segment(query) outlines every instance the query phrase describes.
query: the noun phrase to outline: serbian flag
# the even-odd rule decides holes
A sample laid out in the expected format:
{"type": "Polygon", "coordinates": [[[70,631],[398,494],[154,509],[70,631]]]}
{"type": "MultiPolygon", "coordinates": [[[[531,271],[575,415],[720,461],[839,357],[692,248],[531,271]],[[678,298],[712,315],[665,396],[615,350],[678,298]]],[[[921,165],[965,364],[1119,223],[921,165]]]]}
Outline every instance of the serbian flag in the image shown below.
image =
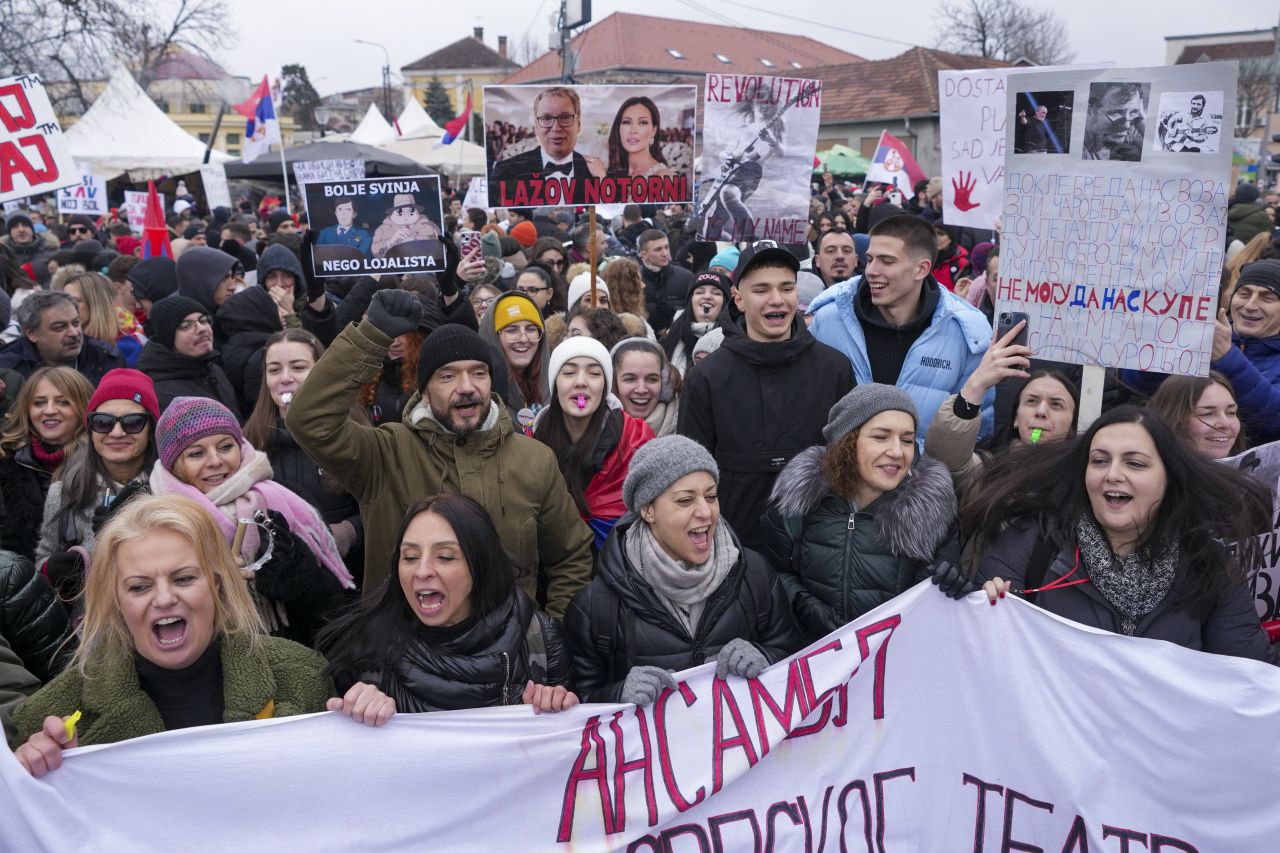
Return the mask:
{"type": "Polygon", "coordinates": [[[467,93],[466,105],[463,113],[446,123],[444,127],[445,131],[440,144],[445,145],[450,144],[462,134],[469,120],[472,109],[472,103],[471,92],[467,93]]]}
{"type": "Polygon", "coordinates": [[[235,105],[234,109],[246,118],[245,142],[243,148],[243,162],[250,162],[267,151],[272,144],[282,145],[279,123],[274,108],[272,96],[266,75],[247,100],[235,105]]]}
{"type": "Polygon", "coordinates": [[[148,196],[145,211],[143,233],[143,259],[158,257],[174,258],[169,235],[158,194],[153,181],[148,181],[148,196]]]}
{"type": "Polygon", "coordinates": [[[914,184],[927,178],[903,142],[886,131],[882,132],[871,167],[866,174],[866,182],[894,183],[907,198],[914,197],[914,184]]]}

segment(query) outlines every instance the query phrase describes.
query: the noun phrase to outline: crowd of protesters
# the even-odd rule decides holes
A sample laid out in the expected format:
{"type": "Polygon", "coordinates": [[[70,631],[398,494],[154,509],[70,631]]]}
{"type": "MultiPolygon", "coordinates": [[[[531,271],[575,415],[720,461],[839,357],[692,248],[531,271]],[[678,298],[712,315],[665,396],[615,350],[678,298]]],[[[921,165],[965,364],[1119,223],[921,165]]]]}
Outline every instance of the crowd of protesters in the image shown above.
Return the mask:
{"type": "Polygon", "coordinates": [[[1248,580],[1260,562],[1254,537],[1271,528],[1269,492],[1220,459],[1280,438],[1280,243],[1273,238],[1275,198],[1244,184],[1236,193],[1209,378],[1111,373],[1100,418],[1081,425],[1080,367],[1042,361],[1011,331],[992,333],[1000,236],[945,224],[939,180],[922,182],[909,199],[889,187],[848,185],[825,176],[814,184],[809,237],[802,245],[700,243],[687,207],[627,205],[613,221],[566,209],[483,210],[445,199],[445,267],[434,275],[316,278],[307,221],[272,202],[202,212],[190,197],[169,221],[173,257],[146,258],[127,224],[75,215],[62,224],[32,208],[9,214],[0,244],[0,385],[0,719],[21,763],[37,776],[59,767],[62,749],[197,725],[333,710],[377,726],[394,714],[524,703],[548,713],[585,701],[650,703],[675,683],[672,672],[714,660],[720,677],[750,677],[927,578],[955,598],[983,589],[992,604],[1013,593],[1086,626],[1274,663],[1248,580]],[[477,246],[464,256],[458,231],[481,231],[477,246]],[[74,739],[63,720],[80,712],[74,739]]]}

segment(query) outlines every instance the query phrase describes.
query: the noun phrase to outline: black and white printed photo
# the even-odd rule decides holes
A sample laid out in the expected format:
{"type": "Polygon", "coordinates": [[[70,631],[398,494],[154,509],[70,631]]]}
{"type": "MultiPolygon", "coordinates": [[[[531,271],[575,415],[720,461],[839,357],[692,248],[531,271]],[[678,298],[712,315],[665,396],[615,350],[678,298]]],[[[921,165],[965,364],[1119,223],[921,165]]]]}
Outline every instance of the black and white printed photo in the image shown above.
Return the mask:
{"type": "Polygon", "coordinates": [[[1152,151],[1167,152],[1216,153],[1220,148],[1223,119],[1223,93],[1219,91],[1194,91],[1190,92],[1166,92],[1161,94],[1159,101],[1157,131],[1152,140],[1152,151]]]}
{"type": "Polygon", "coordinates": [[[1082,160],[1113,160],[1129,162],[1141,162],[1151,84],[1131,82],[1104,82],[1090,84],[1084,136],[1082,160]]]}
{"type": "Polygon", "coordinates": [[[1074,92],[1070,90],[1061,91],[1019,92],[1016,96],[1016,121],[1014,127],[1014,153],[1030,153],[1069,154],[1072,122],[1074,92]]]}

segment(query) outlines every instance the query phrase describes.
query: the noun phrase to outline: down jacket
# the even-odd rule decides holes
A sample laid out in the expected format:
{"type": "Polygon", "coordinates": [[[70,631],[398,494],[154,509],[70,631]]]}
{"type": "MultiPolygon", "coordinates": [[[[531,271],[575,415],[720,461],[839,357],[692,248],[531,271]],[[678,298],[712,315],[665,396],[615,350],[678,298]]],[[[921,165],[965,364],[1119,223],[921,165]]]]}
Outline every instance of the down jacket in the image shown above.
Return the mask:
{"type": "MultiPolygon", "coordinates": [[[[28,558],[6,551],[0,551],[0,632],[8,641],[14,653],[20,657],[26,669],[43,682],[48,682],[61,668],[59,650],[69,635],[69,622],[66,610],[59,601],[53,589],[28,558]]],[[[68,650],[75,648],[69,643],[68,650]]]]}
{"type": "Polygon", "coordinates": [[[241,411],[240,401],[223,369],[216,362],[219,353],[215,350],[203,357],[186,356],[152,339],[145,345],[137,362],[137,369],[147,374],[153,381],[161,413],[178,397],[187,396],[211,398],[223,404],[238,417],[241,411]]]}
{"type": "MultiPolygon", "coordinates": [[[[66,716],[79,709],[84,713],[78,726],[78,746],[112,743],[165,731],[158,708],[141,687],[132,654],[112,656],[96,655],[88,661],[85,673],[72,666],[17,708],[14,715],[17,732],[11,744],[21,744],[40,728],[45,716],[66,716]]],[[[323,675],[324,661],[317,653],[288,639],[264,637],[255,648],[245,636],[223,636],[220,641],[224,699],[223,722],[241,722],[255,719],[278,718],[323,711],[327,698],[333,695],[331,681],[323,675]]]]}
{"type": "Polygon", "coordinates": [[[830,488],[821,466],[826,447],[813,447],[798,455],[778,477],[764,521],[767,542],[764,553],[782,579],[807,639],[816,639],[865,614],[929,576],[932,563],[943,558],[959,566],[960,549],[956,516],[956,498],[950,475],[941,462],[922,456],[899,486],[860,509],[830,488]]]}
{"type": "MultiPolygon", "coordinates": [[[[1139,621],[1135,636],[1163,640],[1191,649],[1276,663],[1266,635],[1260,625],[1250,588],[1242,582],[1224,593],[1204,618],[1175,606],[1172,601],[1188,568],[1184,563],[1176,567],[1173,589],[1163,602],[1139,621]]],[[[1028,571],[1039,540],[1038,524],[1024,520],[1014,522],[989,545],[978,564],[976,581],[980,584],[997,577],[1011,581],[1014,590],[1026,589],[1028,571]]],[[[1114,608],[1090,582],[1037,593],[1034,604],[1074,622],[1116,633],[1120,633],[1120,618],[1114,608]]],[[[1072,572],[1075,563],[1073,550],[1063,549],[1054,553],[1038,586],[1044,586],[1072,572]]],[[[1231,556],[1223,548],[1220,558],[1231,561],[1231,556]]]]}
{"type": "Polygon", "coordinates": [[[34,558],[39,540],[45,501],[51,482],[51,475],[35,459],[29,443],[15,449],[9,448],[0,460],[0,549],[15,552],[30,559],[34,558]]]}
{"type": "Polygon", "coordinates": [[[714,660],[722,647],[735,638],[749,640],[772,665],[800,649],[804,645],[779,578],[760,555],[743,547],[736,534],[730,531],[740,559],[706,603],[695,636],[690,636],[630,563],[625,553],[624,536],[632,524],[643,522],[630,513],[617,523],[599,556],[596,577],[574,599],[564,619],[574,653],[574,687],[584,702],[620,702],[623,683],[632,667],[645,665],[680,671],[714,660]]]}
{"type": "MultiPolygon", "coordinates": [[[[458,638],[435,645],[419,634],[409,642],[394,671],[379,678],[380,689],[395,700],[397,713],[454,710],[519,704],[528,680],[555,686],[568,684],[572,661],[560,623],[539,610],[519,587],[504,606],[482,618],[458,638]]],[[[341,694],[359,679],[340,676],[336,679],[341,694]]]]}

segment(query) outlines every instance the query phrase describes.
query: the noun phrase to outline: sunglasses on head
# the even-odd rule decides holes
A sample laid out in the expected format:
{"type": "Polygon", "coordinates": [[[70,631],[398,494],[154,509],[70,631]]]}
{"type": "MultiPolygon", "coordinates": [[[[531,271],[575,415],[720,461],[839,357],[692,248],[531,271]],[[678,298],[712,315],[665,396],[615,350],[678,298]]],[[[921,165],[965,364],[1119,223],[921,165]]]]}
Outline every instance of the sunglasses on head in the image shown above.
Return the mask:
{"type": "Polygon", "coordinates": [[[151,419],[149,414],[143,413],[132,413],[121,416],[117,416],[106,413],[96,412],[89,415],[88,424],[91,431],[100,434],[110,434],[118,422],[125,434],[134,435],[141,433],[148,425],[151,419]]]}

